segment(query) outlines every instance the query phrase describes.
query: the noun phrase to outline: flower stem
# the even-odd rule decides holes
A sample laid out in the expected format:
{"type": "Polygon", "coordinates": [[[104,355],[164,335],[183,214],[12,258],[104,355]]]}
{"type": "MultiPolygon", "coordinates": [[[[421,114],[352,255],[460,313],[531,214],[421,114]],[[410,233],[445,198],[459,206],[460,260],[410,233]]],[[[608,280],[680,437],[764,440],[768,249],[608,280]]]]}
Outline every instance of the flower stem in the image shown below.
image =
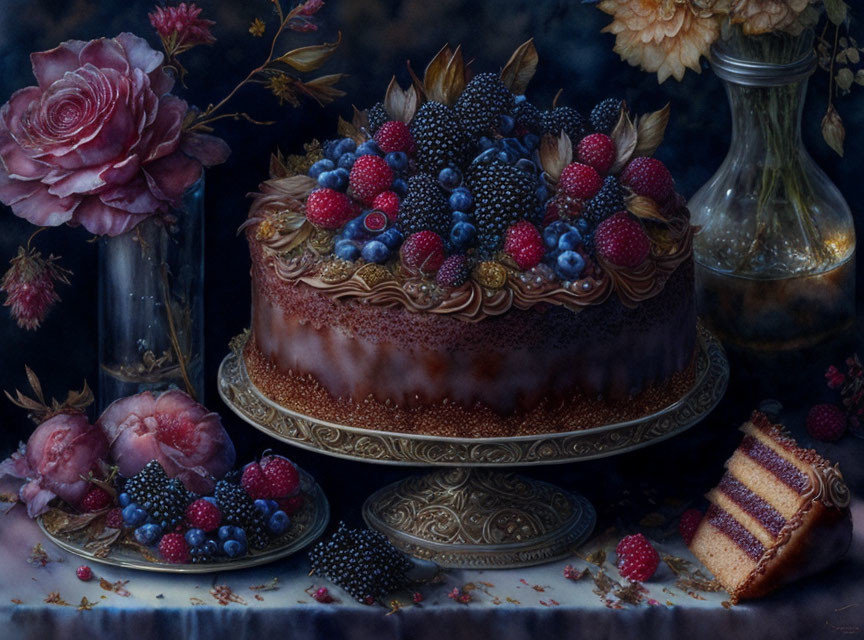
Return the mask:
{"type": "Polygon", "coordinates": [[[163,298],[168,323],[169,339],[173,350],[177,359],[180,370],[188,395],[197,401],[198,399],[188,373],[188,365],[187,358],[180,345],[172,310],[170,296],[170,283],[167,266],[164,262],[161,267],[161,271],[163,298]]]}

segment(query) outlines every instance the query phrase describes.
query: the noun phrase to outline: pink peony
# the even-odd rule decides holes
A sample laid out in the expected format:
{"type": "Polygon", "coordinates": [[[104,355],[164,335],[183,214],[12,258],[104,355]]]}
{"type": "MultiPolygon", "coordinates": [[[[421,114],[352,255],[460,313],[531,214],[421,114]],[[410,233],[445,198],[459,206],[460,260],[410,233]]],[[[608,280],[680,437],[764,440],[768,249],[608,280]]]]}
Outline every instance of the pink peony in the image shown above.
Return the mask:
{"type": "Polygon", "coordinates": [[[21,444],[18,451],[0,464],[0,476],[7,475],[20,478],[25,478],[29,481],[20,490],[19,495],[26,504],[30,517],[34,517],[48,510],[48,502],[57,496],[74,506],[82,499],[88,488],[88,473],[97,470],[108,449],[104,434],[89,423],[85,415],[81,413],[63,413],[54,416],[42,423],[31,435],[26,445],[21,444]]]}
{"type": "Polygon", "coordinates": [[[118,466],[121,475],[129,477],[137,473],[151,460],[157,459],[169,477],[178,477],[189,490],[201,494],[212,492],[216,479],[224,475],[235,463],[235,448],[224,429],[218,414],[209,411],[182,391],[173,390],[156,397],[148,391],[113,402],[97,421],[97,425],[108,439],[111,461],[118,466]]]}
{"type": "Polygon", "coordinates": [[[177,7],[157,7],[148,16],[152,25],[162,39],[176,38],[174,45],[177,48],[189,48],[201,44],[211,44],[216,41],[209,29],[216,23],[211,20],[205,19],[199,17],[202,11],[195,3],[189,3],[181,2],[177,7]]]}
{"type": "Polygon", "coordinates": [[[174,80],[162,67],[163,55],[150,47],[145,40],[124,32],[115,38],[66,42],[52,50],[31,54],[31,62],[38,85],[18,90],[0,110],[0,200],[18,216],[40,226],[81,225],[94,234],[119,235],[147,217],[166,212],[176,206],[184,192],[200,177],[203,167],[224,162],[230,150],[218,137],[183,132],[183,122],[189,108],[186,102],[170,93],[174,80]]]}

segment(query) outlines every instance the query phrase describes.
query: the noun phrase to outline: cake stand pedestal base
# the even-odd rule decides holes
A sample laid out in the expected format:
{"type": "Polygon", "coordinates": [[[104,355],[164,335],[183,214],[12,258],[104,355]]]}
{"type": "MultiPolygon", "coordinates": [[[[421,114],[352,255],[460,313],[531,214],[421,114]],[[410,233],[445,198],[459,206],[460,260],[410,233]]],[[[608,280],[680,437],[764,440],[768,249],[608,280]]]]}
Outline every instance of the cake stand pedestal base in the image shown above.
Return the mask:
{"type": "Polygon", "coordinates": [[[587,500],[544,482],[529,479],[511,472],[463,467],[438,470],[428,474],[415,476],[381,489],[368,498],[363,507],[363,517],[369,526],[385,534],[397,548],[413,556],[432,561],[443,567],[481,569],[521,567],[545,563],[569,556],[593,531],[596,521],[596,512],[587,500]]]}

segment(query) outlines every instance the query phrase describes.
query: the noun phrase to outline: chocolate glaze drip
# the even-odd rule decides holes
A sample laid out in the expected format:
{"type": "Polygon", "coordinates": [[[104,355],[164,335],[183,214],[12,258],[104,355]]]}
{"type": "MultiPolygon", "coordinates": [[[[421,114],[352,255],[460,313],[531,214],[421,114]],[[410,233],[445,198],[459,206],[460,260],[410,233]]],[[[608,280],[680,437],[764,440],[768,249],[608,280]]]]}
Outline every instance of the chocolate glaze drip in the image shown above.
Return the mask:
{"type": "Polygon", "coordinates": [[[786,523],[785,518],[767,502],[753,492],[731,474],[727,472],[722,479],[718,487],[721,492],[760,523],[775,539],[786,523]]]}
{"type": "Polygon", "coordinates": [[[753,436],[747,435],[743,440],[739,450],[776,476],[779,480],[799,494],[803,495],[810,483],[808,477],[797,468],[779,455],[769,447],[765,445],[753,436]]]}
{"type": "Polygon", "coordinates": [[[711,504],[706,513],[707,521],[730,539],[753,560],[758,562],[765,551],[764,546],[748,531],[726,511],[714,504],[711,504]]]}

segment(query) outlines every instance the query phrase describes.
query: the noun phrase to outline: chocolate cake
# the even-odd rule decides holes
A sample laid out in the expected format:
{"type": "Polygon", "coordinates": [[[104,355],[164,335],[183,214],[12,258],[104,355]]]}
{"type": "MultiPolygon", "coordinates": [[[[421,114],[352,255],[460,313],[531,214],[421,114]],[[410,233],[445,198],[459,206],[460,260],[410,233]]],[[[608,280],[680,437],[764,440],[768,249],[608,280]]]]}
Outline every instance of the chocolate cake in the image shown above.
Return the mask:
{"type": "Polygon", "coordinates": [[[511,68],[524,58],[526,43],[501,73],[470,76],[459,51],[441,50],[418,85],[404,90],[392,82],[383,102],[340,123],[341,138],[306,145],[305,154],[272,159],[271,178],[260,186],[245,227],[252,260],[252,324],[243,359],[252,381],[265,396],[287,409],[327,422],[391,431],[466,437],[523,435],[577,429],[628,420],[658,411],[676,402],[693,386],[696,339],[691,225],[688,212],[667,169],[650,155],[662,139],[662,126],[641,127],[619,100],[612,132],[599,132],[572,107],[557,106],[544,112],[527,102],[511,68]]]}
{"type": "Polygon", "coordinates": [[[803,449],[778,425],[771,424],[763,414],[756,412],[741,429],[746,436],[726,464],[726,472],[718,485],[707,494],[710,505],[690,544],[691,550],[730,593],[732,602],[763,596],[784,584],[824,569],[844,555],[851,543],[852,523],[849,508],[850,494],[838,469],[812,450],[803,449]]]}

